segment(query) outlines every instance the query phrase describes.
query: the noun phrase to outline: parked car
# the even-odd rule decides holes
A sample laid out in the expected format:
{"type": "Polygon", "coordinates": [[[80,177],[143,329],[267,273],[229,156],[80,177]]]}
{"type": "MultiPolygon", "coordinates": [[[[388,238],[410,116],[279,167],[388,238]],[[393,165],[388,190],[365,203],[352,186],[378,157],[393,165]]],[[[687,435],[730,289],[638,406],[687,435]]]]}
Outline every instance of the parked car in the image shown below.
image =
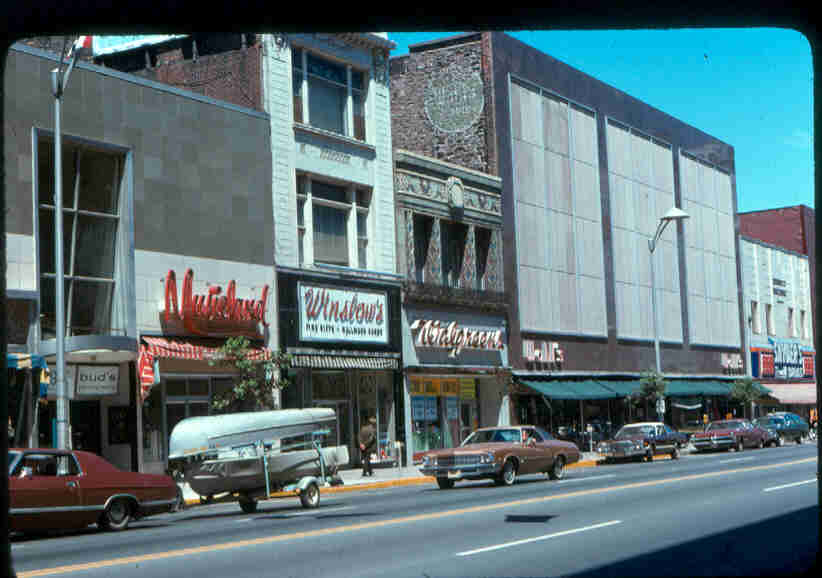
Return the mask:
{"type": "Polygon", "coordinates": [[[82,528],[94,523],[101,529],[116,531],[125,530],[131,520],[171,510],[178,505],[178,487],[170,476],[121,471],[101,457],[90,452],[52,449],[11,449],[9,451],[9,492],[10,500],[9,519],[11,531],[31,532],[55,529],[82,528]]]}
{"type": "Polygon", "coordinates": [[[802,438],[808,436],[810,426],[804,419],[795,413],[787,412],[772,412],[766,417],[778,420],[776,429],[783,439],[783,442],[792,440],[799,444],[802,443],[802,438]]]}
{"type": "Polygon", "coordinates": [[[756,426],[746,419],[733,419],[727,420],[712,421],[706,427],[705,432],[695,433],[691,438],[691,443],[697,452],[713,450],[731,450],[741,451],[746,447],[757,447],[762,448],[771,436],[766,429],[756,426]]]}
{"type": "Polygon", "coordinates": [[[597,451],[603,456],[606,463],[623,459],[635,459],[652,461],[655,454],[664,453],[670,454],[672,459],[679,459],[681,448],[687,445],[688,440],[686,435],[675,430],[662,422],[639,422],[625,425],[609,440],[598,444],[597,451]]]}
{"type": "Polygon", "coordinates": [[[561,479],[564,475],[565,466],[577,462],[581,456],[576,444],[555,439],[538,426],[513,426],[481,428],[475,431],[456,448],[429,451],[423,455],[420,470],[424,475],[436,477],[438,486],[442,489],[451,489],[456,481],[467,479],[471,480],[489,478],[494,480],[497,485],[512,485],[518,475],[541,473],[546,473],[554,480],[561,479]]]}
{"type": "Polygon", "coordinates": [[[768,434],[764,444],[769,447],[774,447],[784,445],[784,437],[783,439],[770,421],[774,418],[763,417],[752,420],[752,424],[758,427],[765,429],[768,434]]]}

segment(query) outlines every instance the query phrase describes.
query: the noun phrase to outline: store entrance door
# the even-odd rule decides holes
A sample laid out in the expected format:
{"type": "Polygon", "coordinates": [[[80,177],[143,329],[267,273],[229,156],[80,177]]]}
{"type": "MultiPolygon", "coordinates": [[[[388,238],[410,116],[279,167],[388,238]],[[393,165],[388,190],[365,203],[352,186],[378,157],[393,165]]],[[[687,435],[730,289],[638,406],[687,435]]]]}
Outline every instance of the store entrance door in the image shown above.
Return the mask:
{"type": "Polygon", "coordinates": [[[101,443],[101,431],[100,404],[99,400],[87,401],[70,400],[70,416],[72,449],[88,451],[100,455],[102,450],[101,443]]]}
{"type": "Polygon", "coordinates": [[[348,446],[350,458],[353,457],[351,443],[351,408],[348,400],[314,400],[314,407],[333,409],[337,417],[335,425],[327,437],[324,445],[329,446],[348,446]]]}

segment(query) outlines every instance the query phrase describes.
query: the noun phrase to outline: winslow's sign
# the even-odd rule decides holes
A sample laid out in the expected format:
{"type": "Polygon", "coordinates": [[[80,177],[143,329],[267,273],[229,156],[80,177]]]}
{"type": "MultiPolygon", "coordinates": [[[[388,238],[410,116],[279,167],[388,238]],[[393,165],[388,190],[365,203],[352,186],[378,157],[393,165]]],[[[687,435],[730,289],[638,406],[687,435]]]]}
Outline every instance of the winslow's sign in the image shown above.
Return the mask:
{"type": "Polygon", "coordinates": [[[184,277],[179,307],[175,271],[169,270],[165,282],[165,310],[160,313],[160,320],[164,333],[172,335],[192,335],[214,337],[244,336],[253,339],[263,339],[266,325],[265,314],[269,286],[263,286],[261,299],[236,299],[236,285],[234,280],[229,282],[225,295],[221,295],[223,289],[219,286],[210,286],[206,295],[194,295],[193,290],[194,273],[189,268],[184,277]]]}
{"type": "Polygon", "coordinates": [[[386,292],[376,292],[326,287],[299,283],[298,288],[299,297],[300,341],[328,341],[388,344],[387,297],[386,292]]]}
{"type": "Polygon", "coordinates": [[[456,322],[451,322],[444,325],[440,320],[431,320],[417,319],[411,324],[410,329],[415,336],[415,346],[420,347],[442,348],[450,350],[449,357],[456,357],[463,349],[500,350],[505,349],[501,330],[485,330],[460,328],[456,322]]]}

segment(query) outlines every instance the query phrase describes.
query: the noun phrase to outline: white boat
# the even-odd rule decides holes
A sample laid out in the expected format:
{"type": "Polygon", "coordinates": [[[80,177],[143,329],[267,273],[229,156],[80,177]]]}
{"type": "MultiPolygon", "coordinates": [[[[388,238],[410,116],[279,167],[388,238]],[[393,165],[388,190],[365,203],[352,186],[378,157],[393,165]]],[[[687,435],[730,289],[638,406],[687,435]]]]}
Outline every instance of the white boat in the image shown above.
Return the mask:
{"type": "Polygon", "coordinates": [[[215,495],[227,492],[239,494],[241,507],[247,512],[256,511],[256,499],[277,490],[297,490],[305,507],[316,507],[319,502],[319,486],[342,482],[336,475],[337,468],[350,463],[347,446],[321,447],[317,435],[333,428],[336,417],[333,409],[321,408],[236,413],[188,418],[181,421],[173,429],[169,442],[169,467],[180,470],[185,480],[193,490],[207,500],[215,495]],[[314,434],[310,440],[304,439],[282,445],[281,440],[314,434]]]}

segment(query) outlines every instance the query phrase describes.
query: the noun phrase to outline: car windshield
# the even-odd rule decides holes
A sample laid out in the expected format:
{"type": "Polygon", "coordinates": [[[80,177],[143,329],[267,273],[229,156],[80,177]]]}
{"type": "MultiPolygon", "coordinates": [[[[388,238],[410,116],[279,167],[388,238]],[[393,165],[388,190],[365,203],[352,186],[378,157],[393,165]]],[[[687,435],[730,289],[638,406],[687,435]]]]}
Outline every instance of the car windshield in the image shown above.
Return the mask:
{"type": "Polygon", "coordinates": [[[492,429],[490,430],[478,430],[471,434],[461,445],[464,446],[472,444],[485,443],[514,443],[522,441],[520,430],[516,429],[492,429]]]}
{"type": "Polygon", "coordinates": [[[644,425],[640,426],[625,426],[619,430],[615,437],[618,438],[638,436],[649,435],[654,431],[654,426],[650,425],[644,425]]]}
{"type": "Polygon", "coordinates": [[[9,475],[10,475],[16,465],[17,459],[21,454],[21,452],[11,451],[8,453],[9,475]]]}
{"type": "Polygon", "coordinates": [[[720,421],[710,423],[706,429],[706,431],[716,430],[733,429],[738,429],[741,427],[741,423],[737,421],[720,421]]]}
{"type": "Polygon", "coordinates": [[[756,424],[760,426],[780,426],[784,425],[784,420],[780,418],[760,418],[756,420],[756,424]]]}

